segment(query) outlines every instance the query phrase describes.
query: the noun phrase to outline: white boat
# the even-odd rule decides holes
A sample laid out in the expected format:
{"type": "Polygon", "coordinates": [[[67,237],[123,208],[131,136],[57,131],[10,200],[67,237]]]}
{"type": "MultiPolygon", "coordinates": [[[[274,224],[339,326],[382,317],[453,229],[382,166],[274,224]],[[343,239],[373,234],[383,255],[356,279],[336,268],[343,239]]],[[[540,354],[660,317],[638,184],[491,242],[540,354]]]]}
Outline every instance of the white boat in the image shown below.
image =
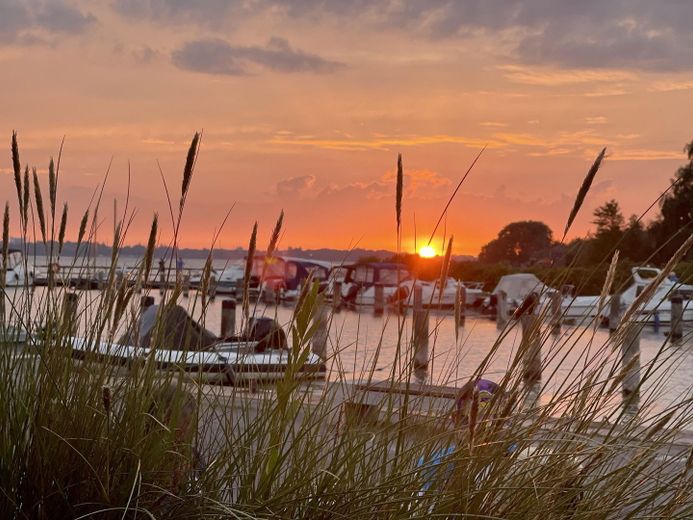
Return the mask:
{"type": "Polygon", "coordinates": [[[34,271],[31,263],[25,262],[22,251],[17,249],[8,249],[7,269],[4,274],[5,278],[5,287],[14,287],[33,286],[34,282],[34,271]]]}
{"type": "Polygon", "coordinates": [[[173,306],[162,318],[158,316],[159,310],[157,305],[150,307],[143,313],[137,338],[133,342],[132,335],[127,333],[115,343],[105,342],[95,343],[84,338],[74,337],[71,342],[72,356],[75,360],[107,363],[127,369],[151,359],[159,372],[183,372],[191,379],[205,383],[233,384],[246,383],[251,381],[266,382],[284,378],[288,370],[295,379],[325,379],[326,369],[323,360],[313,353],[304,353],[305,359],[299,359],[295,353],[288,349],[285,332],[270,318],[258,318],[253,320],[249,333],[242,337],[217,338],[189,317],[181,306],[173,306]],[[163,318],[163,331],[156,330],[159,337],[163,337],[165,345],[151,346],[156,323],[163,318]]]}
{"type": "MultiPolygon", "coordinates": [[[[370,263],[356,264],[348,266],[341,266],[337,268],[343,275],[343,281],[341,285],[342,302],[348,305],[375,305],[375,291],[376,285],[382,286],[385,301],[391,301],[398,290],[399,285],[403,282],[411,279],[411,275],[402,263],[371,262],[370,263]]],[[[335,288],[334,281],[338,281],[336,274],[329,277],[332,281],[328,290],[328,296],[334,292],[335,288]]]]}
{"type": "MultiPolygon", "coordinates": [[[[457,298],[457,288],[460,283],[453,278],[448,278],[444,281],[442,291],[440,285],[440,280],[436,280],[431,282],[427,282],[420,280],[406,280],[399,284],[399,290],[394,293],[389,299],[388,303],[395,303],[399,301],[403,302],[406,306],[411,307],[414,305],[414,299],[412,293],[415,286],[421,287],[421,300],[424,307],[447,309],[452,309],[455,305],[455,301],[457,298]]],[[[465,306],[470,305],[476,300],[476,296],[465,292],[465,306]]]]}
{"type": "MultiPolygon", "coordinates": [[[[683,298],[683,321],[693,321],[693,286],[680,283],[677,277],[673,272],[669,277],[665,278],[656,289],[651,298],[635,313],[634,320],[649,323],[671,323],[671,296],[678,292],[683,298]]],[[[636,267],[631,270],[632,284],[620,294],[622,314],[629,307],[642,292],[661,272],[660,268],[650,267],[636,267]]],[[[599,296],[584,296],[572,297],[568,296],[563,298],[563,309],[564,317],[571,318],[590,318],[598,315],[599,296]]],[[[609,296],[605,301],[601,311],[601,315],[609,315],[611,297],[609,296]]]]}

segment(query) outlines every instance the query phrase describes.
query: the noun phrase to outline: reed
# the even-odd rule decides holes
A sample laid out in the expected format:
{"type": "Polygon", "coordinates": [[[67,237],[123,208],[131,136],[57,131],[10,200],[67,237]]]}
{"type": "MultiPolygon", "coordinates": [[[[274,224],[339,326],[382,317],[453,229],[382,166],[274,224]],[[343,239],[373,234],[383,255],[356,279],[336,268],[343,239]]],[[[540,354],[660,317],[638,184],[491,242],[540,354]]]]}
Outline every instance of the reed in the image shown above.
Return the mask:
{"type": "Polygon", "coordinates": [[[606,147],[601,150],[584,179],[582,184],[579,189],[565,227],[563,239],[564,240],[586,197],[588,192],[606,154],[606,147]]]}
{"type": "MultiPolygon", "coordinates": [[[[122,366],[100,362],[96,346],[135,326],[138,310],[133,287],[110,276],[102,292],[82,292],[78,310],[79,334],[94,350],[78,361],[69,350],[70,332],[64,325],[62,301],[68,289],[57,287],[12,293],[2,290],[12,310],[0,324],[0,512],[10,518],[457,518],[690,518],[693,513],[690,448],[676,455],[682,435],[693,426],[691,388],[671,404],[658,409],[659,383],[668,378],[675,355],[664,340],[656,358],[645,362],[640,407],[632,412],[620,402],[621,359],[611,350],[618,338],[595,336],[593,353],[576,369],[569,365],[569,354],[579,355],[589,328],[577,327],[554,339],[543,324],[538,332],[544,355],[542,400],[537,401],[521,377],[521,358],[509,361],[497,395],[482,403],[475,388],[465,420],[456,427],[448,421],[450,404],[410,396],[404,411],[396,396],[399,388],[418,388],[409,369],[395,370],[373,413],[351,411],[371,410],[350,384],[354,376],[348,365],[354,350],[364,360],[362,384],[382,368],[375,359],[371,368],[363,337],[345,338],[331,330],[330,384],[307,385],[294,376],[309,352],[323,300],[316,283],[307,284],[285,327],[291,340],[291,365],[280,382],[259,388],[209,386],[180,371],[157,372],[151,355],[122,366]],[[27,331],[27,343],[20,351],[11,340],[17,327],[27,331]]],[[[504,330],[497,341],[487,346],[478,367],[463,361],[464,378],[454,376],[457,360],[438,358],[435,363],[450,367],[448,384],[457,386],[486,374],[491,361],[508,355],[503,343],[510,335],[504,330]]],[[[155,214],[138,274],[149,273],[160,226],[155,214]]],[[[249,318],[248,286],[257,237],[257,223],[250,236],[244,281],[244,319],[249,318]]],[[[112,249],[113,264],[117,261],[129,224],[117,224],[112,249]]],[[[401,366],[407,366],[411,338],[404,331],[392,347],[402,352],[401,366]]],[[[85,238],[87,220],[99,210],[97,203],[79,221],[79,243],[85,238]]],[[[169,339],[156,327],[151,339],[154,350],[165,347],[169,339]]],[[[284,219],[281,212],[267,250],[274,251],[284,219]]],[[[2,242],[7,248],[10,211],[6,203],[2,242]]],[[[88,255],[82,249],[73,266],[85,265],[88,255]]],[[[164,305],[181,304],[174,293],[165,296],[164,305]]],[[[618,256],[614,255],[605,286],[610,285],[618,256]]],[[[68,226],[65,206],[59,229],[68,226]]],[[[446,259],[453,248],[449,238],[446,259]]]]}

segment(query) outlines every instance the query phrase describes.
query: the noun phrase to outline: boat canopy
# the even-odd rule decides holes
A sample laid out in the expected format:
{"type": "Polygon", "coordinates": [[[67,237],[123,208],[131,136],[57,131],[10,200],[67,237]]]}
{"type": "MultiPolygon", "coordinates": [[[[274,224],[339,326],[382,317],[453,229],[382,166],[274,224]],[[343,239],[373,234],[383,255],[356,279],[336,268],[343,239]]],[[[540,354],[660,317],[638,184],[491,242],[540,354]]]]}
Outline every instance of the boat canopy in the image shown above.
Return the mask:
{"type": "Polygon", "coordinates": [[[529,273],[520,273],[502,276],[492,294],[496,295],[501,291],[505,292],[507,299],[522,300],[528,295],[533,292],[541,293],[552,290],[533,274],[529,273]]]}

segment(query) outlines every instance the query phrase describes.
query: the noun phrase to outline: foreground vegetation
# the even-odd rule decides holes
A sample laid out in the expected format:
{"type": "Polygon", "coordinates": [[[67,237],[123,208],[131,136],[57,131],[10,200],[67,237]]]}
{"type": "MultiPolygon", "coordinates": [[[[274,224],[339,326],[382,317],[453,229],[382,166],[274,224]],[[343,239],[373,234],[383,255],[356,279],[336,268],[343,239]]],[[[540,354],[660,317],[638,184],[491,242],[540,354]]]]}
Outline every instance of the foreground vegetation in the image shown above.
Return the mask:
{"type": "MultiPolygon", "coordinates": [[[[593,326],[580,328],[556,341],[544,327],[533,331],[543,347],[545,365],[582,346],[581,335],[593,335],[587,352],[580,351],[582,363],[562,379],[545,369],[542,384],[552,384],[552,393],[537,401],[538,386],[522,379],[522,368],[531,351],[529,343],[520,344],[494,397],[483,406],[476,391],[456,424],[449,420],[450,407],[431,414],[419,399],[384,399],[378,414],[365,422],[345,413],[338,392],[295,381],[290,368],[283,379],[268,389],[201,386],[175,370],[161,375],[149,357],[124,368],[86,359],[76,364],[68,347],[74,326],[92,344],[117,337],[118,332],[133,325],[139,310],[136,288],[118,281],[115,270],[129,215],[114,230],[111,271],[105,289],[82,299],[76,325],[64,309],[64,289],[6,291],[0,328],[0,511],[7,518],[397,518],[461,517],[494,518],[690,518],[693,513],[692,452],[664,457],[693,419],[691,391],[666,410],[656,409],[657,381],[667,377],[668,362],[675,351],[665,340],[655,361],[643,367],[641,399],[621,399],[621,384],[633,367],[622,369],[617,349],[627,323],[605,342],[596,341],[593,326]],[[13,342],[19,329],[27,331],[27,345],[19,350],[13,342]]],[[[68,217],[55,218],[59,167],[50,167],[47,203],[35,175],[32,196],[28,170],[22,176],[17,145],[13,146],[20,220],[25,242],[32,228],[59,254],[68,217]]],[[[322,301],[315,288],[304,293],[288,326],[295,362],[309,349],[322,301]]],[[[400,318],[399,359],[388,376],[392,387],[412,385],[412,351],[407,318],[400,318]]],[[[199,142],[197,134],[187,155],[179,203],[171,204],[173,228],[181,221],[199,142]]],[[[329,361],[335,389],[346,383],[339,354],[342,347],[338,333],[332,335],[329,361]]],[[[148,275],[160,225],[154,218],[147,251],[140,265],[140,277],[148,275]]],[[[96,221],[87,212],[79,221],[79,241],[90,239],[96,221]]],[[[472,379],[482,376],[491,359],[498,355],[500,340],[491,346],[472,379]]],[[[179,288],[163,295],[162,308],[176,304],[179,288]]],[[[6,257],[10,214],[6,208],[3,230],[6,257]]],[[[267,248],[271,255],[280,231],[281,217],[267,248]]],[[[401,204],[401,164],[397,190],[398,221],[401,204]]],[[[203,318],[208,302],[198,297],[190,305],[202,307],[203,318]]],[[[364,371],[364,380],[372,376],[375,359],[364,371]]],[[[251,257],[258,238],[253,230],[249,249],[251,257]]],[[[253,311],[245,297],[244,320],[253,311]]],[[[160,334],[152,343],[161,349],[165,340],[160,334]]],[[[446,260],[439,275],[445,276],[451,265],[446,260]]]]}

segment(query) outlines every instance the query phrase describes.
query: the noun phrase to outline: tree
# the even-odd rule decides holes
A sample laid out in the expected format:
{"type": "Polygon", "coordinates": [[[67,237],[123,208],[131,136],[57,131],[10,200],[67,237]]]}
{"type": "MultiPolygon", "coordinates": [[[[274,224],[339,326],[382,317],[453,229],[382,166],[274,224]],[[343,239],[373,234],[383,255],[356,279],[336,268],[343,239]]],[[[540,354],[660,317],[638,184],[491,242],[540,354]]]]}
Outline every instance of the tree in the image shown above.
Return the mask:
{"type": "Polygon", "coordinates": [[[536,221],[521,221],[509,224],[500,231],[497,238],[482,247],[479,257],[480,261],[489,263],[502,262],[507,262],[513,265],[525,265],[539,260],[546,256],[552,243],[552,231],[545,223],[536,221]]]}
{"type": "MultiPolygon", "coordinates": [[[[661,248],[658,256],[660,261],[667,261],[690,234],[693,221],[693,140],[684,147],[689,163],[678,168],[675,179],[672,179],[673,187],[669,193],[663,197],[660,203],[661,217],[650,226],[650,232],[657,247],[661,248]]],[[[693,252],[689,251],[688,258],[693,260],[693,252]]]]}
{"type": "Polygon", "coordinates": [[[612,199],[596,209],[593,214],[595,219],[592,223],[597,226],[596,235],[598,235],[620,231],[624,224],[624,219],[617,201],[612,199]]]}

